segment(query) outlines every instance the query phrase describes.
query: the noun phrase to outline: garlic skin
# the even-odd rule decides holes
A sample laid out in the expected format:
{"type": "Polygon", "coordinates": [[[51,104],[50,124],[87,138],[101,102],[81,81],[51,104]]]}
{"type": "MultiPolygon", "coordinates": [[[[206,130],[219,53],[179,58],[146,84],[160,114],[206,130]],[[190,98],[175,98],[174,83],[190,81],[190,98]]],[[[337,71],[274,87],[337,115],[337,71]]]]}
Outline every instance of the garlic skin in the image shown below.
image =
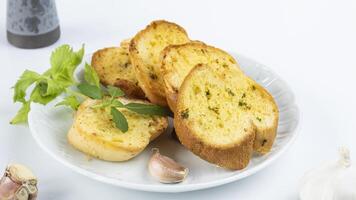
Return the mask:
{"type": "Polygon", "coordinates": [[[149,173],[157,180],[162,183],[178,183],[183,181],[187,175],[189,170],[172,159],[166,156],[164,156],[160,154],[158,149],[154,148],[155,149],[152,149],[153,153],[149,161],[148,166],[149,173]]]}
{"type": "Polygon", "coordinates": [[[304,176],[301,181],[300,194],[300,199],[303,200],[356,200],[356,167],[351,165],[350,154],[348,148],[340,148],[340,157],[339,161],[335,162],[327,163],[315,169],[308,172],[304,176]]]}
{"type": "Polygon", "coordinates": [[[37,196],[37,179],[30,170],[26,167],[22,165],[18,164],[12,164],[7,166],[4,175],[0,180],[0,200],[35,200],[37,196]]]}

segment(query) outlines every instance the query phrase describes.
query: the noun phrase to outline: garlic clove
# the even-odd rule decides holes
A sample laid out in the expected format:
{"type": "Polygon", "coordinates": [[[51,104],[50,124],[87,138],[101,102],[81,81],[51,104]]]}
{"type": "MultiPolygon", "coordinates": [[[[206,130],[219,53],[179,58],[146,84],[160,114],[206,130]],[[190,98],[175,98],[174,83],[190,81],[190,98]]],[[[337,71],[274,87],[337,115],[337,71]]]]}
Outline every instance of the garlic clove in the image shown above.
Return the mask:
{"type": "Polygon", "coordinates": [[[37,179],[30,170],[26,167],[22,165],[16,164],[10,164],[6,169],[4,176],[0,180],[0,199],[25,200],[35,200],[37,196],[37,179]]]}
{"type": "Polygon", "coordinates": [[[301,182],[300,193],[300,199],[303,200],[356,200],[356,167],[351,165],[351,159],[349,151],[347,148],[340,148],[340,158],[336,163],[335,161],[328,163],[326,163],[306,173],[301,182]]]}
{"type": "Polygon", "coordinates": [[[158,149],[154,148],[155,149],[152,149],[153,153],[149,161],[148,165],[149,173],[156,179],[160,182],[163,183],[178,183],[183,181],[187,175],[189,171],[188,168],[185,167],[181,165],[172,159],[166,156],[164,156],[160,154],[158,149]]]}

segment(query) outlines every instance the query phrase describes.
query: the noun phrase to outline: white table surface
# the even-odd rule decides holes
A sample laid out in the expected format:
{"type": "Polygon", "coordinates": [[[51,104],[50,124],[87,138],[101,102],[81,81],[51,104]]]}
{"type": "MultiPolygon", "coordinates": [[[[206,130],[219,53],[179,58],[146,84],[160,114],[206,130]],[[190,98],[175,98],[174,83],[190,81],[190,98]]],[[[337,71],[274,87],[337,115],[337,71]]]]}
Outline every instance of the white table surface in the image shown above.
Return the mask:
{"type": "Polygon", "coordinates": [[[259,199],[298,199],[298,181],[306,170],[326,160],[337,159],[337,150],[340,145],[347,145],[353,154],[352,158],[356,159],[356,13],[356,2],[351,0],[324,0],[216,1],[183,1],[152,0],[148,1],[123,1],[105,0],[100,1],[79,0],[73,1],[65,0],[57,1],[62,33],[60,40],[50,47],[33,50],[22,50],[9,45],[6,39],[5,25],[6,1],[0,0],[0,7],[0,128],[0,172],[10,162],[22,163],[30,167],[39,178],[39,200],[120,199],[232,199],[254,200],[259,199]],[[118,45],[120,40],[130,37],[154,19],[167,19],[178,23],[187,29],[191,37],[230,51],[234,51],[255,59],[271,68],[287,81],[295,92],[302,114],[302,119],[300,135],[290,149],[273,164],[257,174],[234,183],[207,190],[176,194],[165,194],[142,192],[124,189],[97,182],[71,171],[42,151],[32,138],[27,125],[13,126],[8,122],[20,106],[12,103],[12,92],[11,87],[25,68],[41,72],[49,67],[49,55],[52,49],[61,44],[67,43],[78,48],[84,42],[88,53],[99,48],[118,45]]]}

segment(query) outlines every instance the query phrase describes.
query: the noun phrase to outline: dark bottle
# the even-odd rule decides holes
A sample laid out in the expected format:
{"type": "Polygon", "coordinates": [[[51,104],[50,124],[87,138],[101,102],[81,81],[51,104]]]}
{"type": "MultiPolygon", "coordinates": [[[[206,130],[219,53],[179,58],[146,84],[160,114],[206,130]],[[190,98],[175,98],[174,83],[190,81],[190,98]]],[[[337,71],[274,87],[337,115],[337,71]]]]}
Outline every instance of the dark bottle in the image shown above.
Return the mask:
{"type": "Polygon", "coordinates": [[[21,48],[30,49],[43,47],[48,46],[54,43],[59,39],[60,35],[60,31],[58,18],[55,4],[55,0],[7,0],[7,38],[10,43],[15,46],[21,48]]]}

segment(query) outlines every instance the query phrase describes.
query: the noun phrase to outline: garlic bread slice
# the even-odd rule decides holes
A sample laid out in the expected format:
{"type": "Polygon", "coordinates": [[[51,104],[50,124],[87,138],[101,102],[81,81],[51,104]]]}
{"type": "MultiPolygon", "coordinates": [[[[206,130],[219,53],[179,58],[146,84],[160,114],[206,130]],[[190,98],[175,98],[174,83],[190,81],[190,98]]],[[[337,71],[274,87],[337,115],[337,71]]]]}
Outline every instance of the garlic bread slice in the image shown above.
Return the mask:
{"type": "Polygon", "coordinates": [[[138,85],[134,70],[131,63],[128,52],[128,48],[116,47],[111,47],[98,50],[93,54],[91,63],[98,75],[102,84],[107,85],[112,85],[116,86],[120,88],[124,91],[127,96],[141,99],[146,98],[142,90],[138,85]]]}
{"type": "Polygon", "coordinates": [[[221,63],[217,64],[203,65],[197,65],[188,75],[184,80],[179,90],[176,111],[174,121],[174,126],[178,137],[182,144],[203,159],[222,167],[235,170],[245,168],[248,164],[254,150],[261,153],[267,153],[272,147],[276,134],[278,119],[278,109],[272,97],[266,90],[251,79],[246,76],[233,65],[225,66],[221,63]]]}
{"type": "Polygon", "coordinates": [[[176,44],[182,44],[190,41],[185,30],[178,25],[167,21],[159,20],[161,21],[154,21],[143,30],[137,33],[133,39],[131,39],[129,51],[130,57],[136,71],[136,76],[141,87],[149,100],[153,103],[163,106],[167,105],[161,69],[161,51],[169,45],[176,44]]]}
{"type": "Polygon", "coordinates": [[[178,93],[180,87],[185,78],[191,70],[193,68],[198,64],[208,64],[215,63],[223,65],[230,65],[237,64],[234,58],[226,52],[222,50],[205,44],[197,41],[193,41],[185,44],[175,45],[171,45],[165,48],[162,53],[162,65],[163,77],[167,102],[171,110],[174,112],[176,104],[178,93]]]}
{"type": "MultiPolygon", "coordinates": [[[[117,128],[112,120],[109,108],[102,109],[100,108],[93,108],[92,106],[99,104],[101,100],[86,99],[80,106],[75,116],[74,122],[67,136],[69,143],[79,150],[87,154],[96,158],[108,161],[124,161],[130,159],[138,154],[154,139],[164,132],[168,125],[168,119],[164,117],[144,115],[138,114],[124,108],[119,108],[126,118],[128,122],[129,128],[127,132],[123,133],[117,128]]],[[[148,103],[144,101],[129,99],[122,97],[118,99],[123,103],[126,104],[130,102],[143,103],[148,103]]]]}

